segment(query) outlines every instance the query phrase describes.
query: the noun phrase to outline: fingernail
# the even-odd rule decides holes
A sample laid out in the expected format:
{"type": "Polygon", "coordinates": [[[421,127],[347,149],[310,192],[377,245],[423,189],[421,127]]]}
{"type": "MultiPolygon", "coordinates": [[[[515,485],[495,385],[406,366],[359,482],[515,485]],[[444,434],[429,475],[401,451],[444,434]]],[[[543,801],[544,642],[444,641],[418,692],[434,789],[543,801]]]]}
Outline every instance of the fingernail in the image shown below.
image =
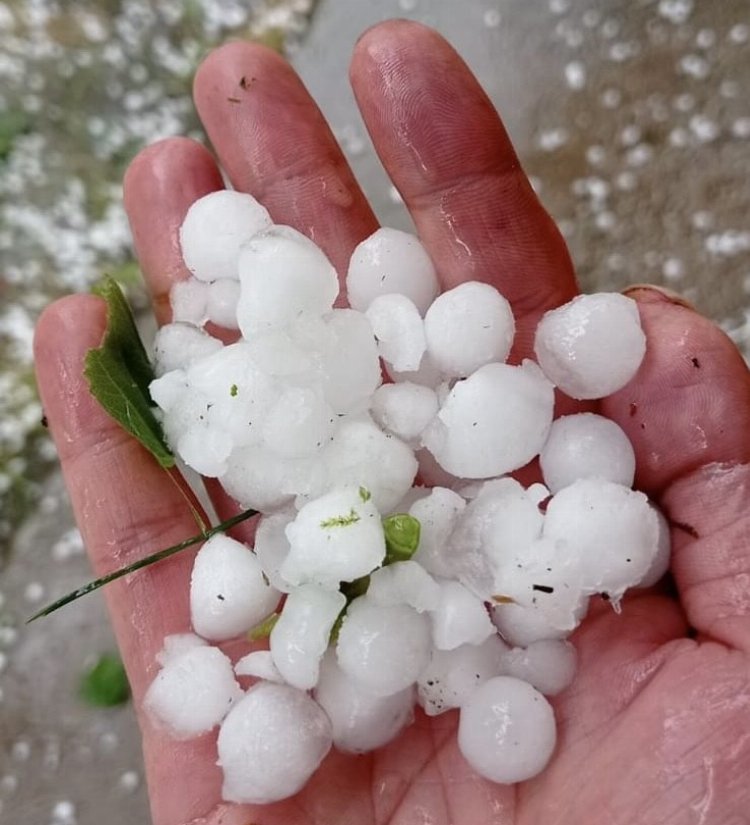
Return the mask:
{"type": "Polygon", "coordinates": [[[651,284],[635,284],[627,287],[621,292],[626,296],[643,303],[670,303],[676,305],[682,306],[692,311],[697,311],[696,307],[689,301],[682,296],[670,289],[664,287],[651,284]]]}

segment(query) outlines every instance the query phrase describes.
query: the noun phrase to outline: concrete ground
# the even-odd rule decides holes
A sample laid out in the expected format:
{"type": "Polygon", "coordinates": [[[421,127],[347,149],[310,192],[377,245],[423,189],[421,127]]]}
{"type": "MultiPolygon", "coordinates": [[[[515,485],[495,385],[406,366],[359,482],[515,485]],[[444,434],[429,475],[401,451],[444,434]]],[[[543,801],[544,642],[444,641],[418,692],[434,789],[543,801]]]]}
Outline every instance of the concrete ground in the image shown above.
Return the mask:
{"type": "MultiPolygon", "coordinates": [[[[750,0],[700,2],[689,0],[471,0],[321,0],[309,30],[291,57],[332,124],[384,223],[403,227],[409,224],[370,147],[345,81],[348,55],[359,32],[376,20],[402,15],[430,23],[449,36],[482,80],[501,110],[527,171],[567,237],[584,286],[589,289],[621,288],[631,282],[654,281],[682,292],[725,326],[748,353],[750,327],[747,323],[750,287],[750,189],[747,180],[750,156],[750,0]]],[[[0,603],[0,823],[140,825],[148,821],[139,748],[131,707],[109,711],[88,709],[77,700],[74,687],[88,657],[114,647],[100,598],[94,595],[27,629],[21,622],[39,602],[49,600],[87,579],[89,572],[75,534],[59,476],[49,479],[39,510],[18,534],[0,582],[5,604],[0,603]],[[55,805],[71,802],[75,819],[55,818],[55,805]]]]}

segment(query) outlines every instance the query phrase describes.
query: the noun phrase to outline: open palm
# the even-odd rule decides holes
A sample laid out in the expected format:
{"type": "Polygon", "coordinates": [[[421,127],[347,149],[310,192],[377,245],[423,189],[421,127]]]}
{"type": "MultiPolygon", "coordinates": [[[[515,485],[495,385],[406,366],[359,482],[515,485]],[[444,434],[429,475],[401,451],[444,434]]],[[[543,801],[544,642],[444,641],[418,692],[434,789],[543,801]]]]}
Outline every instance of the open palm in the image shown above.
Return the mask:
{"type": "MultiPolygon", "coordinates": [[[[633,290],[649,340],[645,362],[633,383],[603,403],[601,411],[621,424],[633,442],[638,462],[637,483],[661,504],[672,524],[675,595],[649,591],[626,599],[622,616],[597,603],[575,637],[581,667],[574,685],[554,701],[559,725],[559,746],[546,772],[519,786],[496,786],[475,776],[455,747],[456,713],[418,719],[396,742],[370,756],[348,757],[332,753],[304,790],[291,800],[267,807],[222,805],[214,735],[184,744],[168,741],[141,718],[154,825],[507,825],[705,823],[731,825],[750,822],[750,525],[750,375],[738,352],[718,329],[674,298],[646,287],[633,290]]],[[[564,242],[538,202],[519,164],[497,114],[472,75],[449,45],[431,30],[408,22],[389,22],[369,31],[356,46],[350,74],[358,102],[382,162],[402,195],[447,288],[469,279],[493,282],[511,301],[518,321],[515,360],[528,355],[539,314],[573,297],[577,286],[564,242]]],[[[317,241],[342,273],[353,247],[376,228],[376,221],[319,111],[290,67],[276,54],[260,46],[233,42],[210,55],[196,77],[196,105],[232,185],[263,200],[276,222],[291,224],[317,241]]],[[[36,353],[42,395],[79,524],[97,572],[110,570],[195,533],[195,525],[182,496],[143,450],[112,423],[89,396],[82,375],[83,353],[100,342],[105,322],[103,303],[95,297],[78,295],[61,300],[45,312],[37,328],[36,353]]],[[[223,184],[216,163],[204,147],[184,139],[170,139],[143,151],[125,177],[125,196],[139,258],[153,295],[158,321],[169,320],[168,290],[173,282],[186,276],[176,232],[190,203],[223,184]]],[[[166,634],[189,630],[188,587],[193,555],[188,552],[109,587],[109,605],[137,703],[155,672],[154,656],[166,634]]]]}

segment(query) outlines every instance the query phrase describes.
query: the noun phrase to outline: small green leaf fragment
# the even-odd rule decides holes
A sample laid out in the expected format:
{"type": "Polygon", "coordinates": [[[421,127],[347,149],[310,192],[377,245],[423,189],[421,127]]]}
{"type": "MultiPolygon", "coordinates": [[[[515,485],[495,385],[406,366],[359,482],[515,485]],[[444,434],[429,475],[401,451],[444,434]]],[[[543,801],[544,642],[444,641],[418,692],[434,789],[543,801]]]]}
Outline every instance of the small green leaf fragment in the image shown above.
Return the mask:
{"type": "Polygon", "coordinates": [[[421,527],[420,522],[414,517],[408,514],[394,514],[383,519],[383,523],[386,545],[386,556],[384,564],[410,560],[419,547],[421,527]]]}
{"type": "Polygon", "coordinates": [[[279,613],[274,612],[261,622],[249,630],[247,634],[248,641],[258,641],[269,637],[273,629],[280,617],[279,613]]]}
{"type": "Polygon", "coordinates": [[[125,703],[131,694],[126,673],[120,658],[115,654],[107,653],[100,656],[94,664],[82,676],[79,689],[80,696],[87,703],[96,707],[112,707],[125,703]]]}
{"type": "Polygon", "coordinates": [[[230,396],[235,398],[238,394],[238,385],[235,383],[233,383],[230,388],[230,396]]]}
{"type": "Polygon", "coordinates": [[[366,488],[360,485],[359,490],[359,495],[362,501],[365,503],[371,499],[371,495],[370,491],[366,488]]]}
{"type": "Polygon", "coordinates": [[[357,523],[361,518],[352,506],[348,515],[334,516],[320,522],[321,528],[345,527],[357,523]]]}
{"type": "Polygon", "coordinates": [[[348,607],[356,598],[365,595],[369,587],[370,581],[370,576],[366,575],[350,582],[342,582],[340,586],[340,591],[346,598],[346,603],[339,614],[332,628],[329,638],[329,644],[335,644],[338,639],[339,633],[344,621],[348,607]]]}

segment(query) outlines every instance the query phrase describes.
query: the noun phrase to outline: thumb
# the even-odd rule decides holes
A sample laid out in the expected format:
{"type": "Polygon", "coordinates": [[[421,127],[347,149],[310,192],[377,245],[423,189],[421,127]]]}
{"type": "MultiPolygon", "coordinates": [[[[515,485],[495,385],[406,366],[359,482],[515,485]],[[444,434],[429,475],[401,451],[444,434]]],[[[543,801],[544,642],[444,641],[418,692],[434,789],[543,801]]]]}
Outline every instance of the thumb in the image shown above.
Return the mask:
{"type": "Polygon", "coordinates": [[[653,287],[636,287],[628,294],[637,301],[648,343],[645,359],[636,377],[626,387],[603,402],[603,413],[617,422],[631,438],[637,459],[637,485],[651,494],[662,507],[671,524],[673,554],[672,570],[688,621],[699,633],[734,647],[750,649],[750,512],[750,373],[737,348],[720,329],[675,296],[653,287]]]}

